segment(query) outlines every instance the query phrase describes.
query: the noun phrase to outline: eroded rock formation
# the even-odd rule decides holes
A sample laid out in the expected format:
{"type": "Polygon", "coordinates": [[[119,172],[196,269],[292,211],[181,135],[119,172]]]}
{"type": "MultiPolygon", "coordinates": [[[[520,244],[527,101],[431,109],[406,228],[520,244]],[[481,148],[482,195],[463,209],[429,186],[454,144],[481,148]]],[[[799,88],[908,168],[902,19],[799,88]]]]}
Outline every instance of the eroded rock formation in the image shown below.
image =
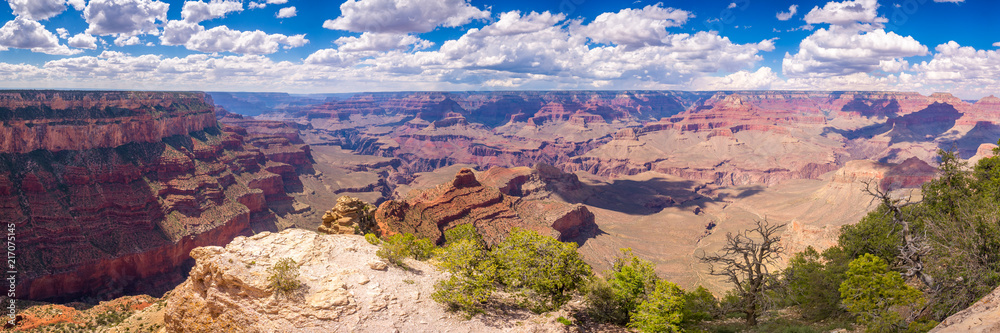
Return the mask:
{"type": "Polygon", "coordinates": [[[370,218],[369,205],[359,199],[348,196],[341,196],[334,207],[326,212],[322,217],[323,224],[318,229],[319,232],[329,234],[354,234],[356,228],[360,228],[364,224],[370,224],[370,218]]]}
{"type": "MultiPolygon", "coordinates": [[[[565,240],[578,236],[580,232],[594,226],[594,216],[585,206],[556,201],[537,200],[526,196],[532,194],[531,186],[525,186],[533,173],[527,167],[510,174],[500,169],[488,172],[483,176],[490,184],[485,186],[472,170],[466,168],[459,171],[453,180],[432,189],[412,191],[405,200],[392,200],[382,203],[374,214],[382,234],[413,233],[439,242],[443,241],[443,231],[464,224],[473,224],[488,243],[494,244],[500,241],[515,227],[533,230],[565,240]]],[[[545,184],[531,183],[537,187],[545,184]]]]}
{"type": "Polygon", "coordinates": [[[225,244],[238,235],[273,226],[274,214],[269,206],[288,199],[285,179],[298,179],[294,167],[282,167],[283,162],[271,161],[261,148],[247,142],[243,128],[217,125],[210,100],[200,93],[175,93],[8,91],[0,93],[0,111],[9,120],[0,128],[5,144],[0,151],[0,218],[14,224],[17,237],[18,299],[54,299],[105,298],[138,291],[150,293],[163,292],[182,280],[185,266],[190,267],[189,250],[199,246],[225,244]]]}

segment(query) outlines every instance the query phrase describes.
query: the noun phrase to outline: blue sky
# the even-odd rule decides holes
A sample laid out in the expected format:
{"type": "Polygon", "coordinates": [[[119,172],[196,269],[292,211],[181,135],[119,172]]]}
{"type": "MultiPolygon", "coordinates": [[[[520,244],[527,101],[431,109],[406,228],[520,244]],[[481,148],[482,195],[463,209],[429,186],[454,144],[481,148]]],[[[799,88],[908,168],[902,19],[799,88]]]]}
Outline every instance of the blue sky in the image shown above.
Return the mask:
{"type": "Polygon", "coordinates": [[[608,89],[668,89],[701,90],[744,89],[948,91],[967,99],[1000,93],[1000,3],[983,0],[714,1],[639,1],[631,2],[580,0],[491,1],[475,0],[355,0],[343,1],[269,0],[210,0],[186,1],[127,0],[9,0],[0,17],[0,88],[50,88],[267,91],[302,93],[416,90],[608,89]]]}

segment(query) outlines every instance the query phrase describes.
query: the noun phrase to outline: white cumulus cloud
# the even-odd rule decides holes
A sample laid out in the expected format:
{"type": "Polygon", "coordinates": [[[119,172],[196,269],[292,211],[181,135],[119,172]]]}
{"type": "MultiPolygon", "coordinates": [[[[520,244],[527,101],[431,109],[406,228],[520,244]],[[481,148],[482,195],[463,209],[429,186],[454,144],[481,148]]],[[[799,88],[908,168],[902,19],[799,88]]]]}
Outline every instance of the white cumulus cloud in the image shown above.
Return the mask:
{"type": "Polygon", "coordinates": [[[157,21],[166,21],[169,4],[153,0],[91,0],[87,5],[84,11],[84,17],[89,26],[86,33],[96,35],[124,34],[129,35],[146,34],[158,34],[157,21]]]}
{"type": "Polygon", "coordinates": [[[80,33],[68,39],[68,45],[72,47],[90,49],[96,49],[96,44],[97,38],[93,36],[84,33],[80,33]]]}
{"type": "Polygon", "coordinates": [[[665,45],[668,41],[666,27],[681,27],[687,20],[694,16],[689,12],[678,9],[662,7],[662,3],[647,6],[641,9],[624,9],[616,13],[603,13],[596,17],[594,21],[581,28],[579,32],[599,43],[611,43],[633,47],[639,47],[649,45],[665,45]]]}
{"type": "Polygon", "coordinates": [[[82,52],[81,50],[73,50],[64,45],[60,45],[58,37],[47,29],[40,23],[22,16],[18,16],[13,20],[6,22],[3,27],[0,27],[0,46],[7,48],[14,48],[29,49],[33,52],[43,53],[57,55],[70,55],[82,52]]]}
{"type": "Polygon", "coordinates": [[[65,11],[65,0],[7,0],[14,14],[18,16],[22,16],[32,20],[45,20],[55,16],[65,11]]]}
{"type": "Polygon", "coordinates": [[[793,4],[789,7],[788,12],[779,12],[776,14],[776,18],[781,21],[786,21],[790,19],[796,15],[798,6],[793,4]]]}
{"type": "Polygon", "coordinates": [[[75,10],[82,11],[85,9],[86,5],[86,0],[67,0],[66,3],[73,7],[75,10]]]}
{"type": "Polygon", "coordinates": [[[928,48],[910,36],[903,37],[893,32],[886,32],[880,28],[866,32],[832,25],[829,29],[820,28],[800,42],[799,51],[795,55],[786,54],[783,61],[783,73],[789,76],[811,76],[845,75],[856,73],[866,73],[881,69],[903,69],[899,66],[882,66],[886,62],[897,61],[902,58],[927,54],[928,48]]]}
{"type": "Polygon", "coordinates": [[[322,27],[333,30],[345,30],[355,32],[371,32],[394,33],[428,32],[440,26],[447,27],[455,27],[463,25],[477,19],[487,19],[490,15],[489,10],[481,10],[472,5],[466,0],[348,0],[340,6],[342,15],[332,20],[325,21],[322,27]]]}
{"type": "Polygon", "coordinates": [[[821,8],[817,6],[805,15],[804,20],[809,24],[817,24],[826,23],[834,25],[852,25],[858,23],[884,23],[888,21],[883,17],[878,16],[877,11],[879,5],[877,0],[851,0],[853,1],[833,2],[828,2],[825,6],[821,8]]]}
{"type": "Polygon", "coordinates": [[[114,44],[118,46],[124,46],[137,45],[141,43],[141,40],[135,36],[120,35],[114,40],[114,44]]]}
{"type": "Polygon", "coordinates": [[[160,37],[161,44],[166,45],[182,45],[186,43],[196,34],[205,31],[204,27],[198,24],[180,20],[171,20],[166,24],[160,37]]]}
{"type": "Polygon", "coordinates": [[[707,76],[698,78],[693,81],[693,88],[701,90],[739,90],[768,89],[774,84],[780,80],[770,67],[764,66],[753,72],[743,70],[721,77],[717,77],[707,76]]]}
{"type": "Polygon", "coordinates": [[[212,0],[207,3],[200,1],[186,1],[182,9],[181,14],[182,18],[187,22],[196,23],[212,19],[224,17],[231,12],[239,12],[243,10],[243,5],[241,1],[223,0],[212,0]]]}
{"type": "Polygon", "coordinates": [[[358,37],[341,37],[334,42],[339,45],[338,50],[346,52],[352,52],[375,51],[382,52],[399,49],[406,49],[412,47],[416,50],[425,49],[431,47],[434,43],[417,37],[412,35],[402,34],[388,34],[367,32],[358,37]]]}
{"type": "Polygon", "coordinates": [[[256,55],[276,53],[283,44],[285,48],[301,47],[309,42],[304,38],[304,34],[291,36],[280,34],[267,34],[260,30],[250,31],[242,31],[232,30],[225,26],[219,26],[193,34],[184,45],[189,49],[208,53],[227,52],[256,55]]]}
{"type": "Polygon", "coordinates": [[[296,7],[293,6],[289,7],[283,8],[278,11],[276,15],[277,18],[287,18],[294,17],[298,14],[297,13],[296,7]]]}
{"type": "Polygon", "coordinates": [[[305,60],[306,64],[321,65],[335,67],[342,67],[352,65],[361,57],[358,54],[350,52],[344,52],[337,49],[321,49],[308,56],[305,60]]]}
{"type": "Polygon", "coordinates": [[[975,91],[981,94],[996,94],[1000,89],[1000,50],[979,50],[969,46],[962,46],[956,42],[951,41],[937,46],[933,58],[929,61],[925,61],[913,66],[923,82],[933,85],[942,85],[963,88],[961,90],[975,91]]]}

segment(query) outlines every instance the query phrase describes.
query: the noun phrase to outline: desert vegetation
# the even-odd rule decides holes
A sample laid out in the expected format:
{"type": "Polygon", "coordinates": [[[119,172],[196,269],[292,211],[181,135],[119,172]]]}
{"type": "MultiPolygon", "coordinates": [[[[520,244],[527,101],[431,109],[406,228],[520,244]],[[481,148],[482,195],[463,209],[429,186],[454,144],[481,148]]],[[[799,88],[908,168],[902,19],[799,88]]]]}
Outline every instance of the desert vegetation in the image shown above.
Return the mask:
{"type": "Polygon", "coordinates": [[[288,294],[301,287],[302,283],[298,280],[299,272],[299,268],[297,263],[291,258],[282,258],[267,270],[269,286],[273,291],[279,294],[288,294]]]}

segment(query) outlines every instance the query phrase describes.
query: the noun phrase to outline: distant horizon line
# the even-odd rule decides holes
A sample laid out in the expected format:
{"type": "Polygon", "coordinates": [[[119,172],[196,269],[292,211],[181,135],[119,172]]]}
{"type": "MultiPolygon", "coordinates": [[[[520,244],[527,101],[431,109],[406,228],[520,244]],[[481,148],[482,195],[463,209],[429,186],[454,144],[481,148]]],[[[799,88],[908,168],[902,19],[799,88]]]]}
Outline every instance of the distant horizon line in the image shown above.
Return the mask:
{"type": "Polygon", "coordinates": [[[538,89],[506,90],[397,90],[375,91],[341,92],[315,93],[305,93],[281,91],[228,91],[196,90],[146,90],[124,89],[90,88],[0,88],[0,92],[7,91],[82,91],[135,92],[190,92],[244,94],[284,94],[292,96],[321,96],[344,95],[373,94],[431,93],[512,93],[535,92],[674,92],[697,93],[715,93],[724,92],[737,93],[760,92],[803,93],[912,93],[927,97],[937,94],[948,94],[961,100],[977,100],[996,95],[991,94],[972,99],[963,98],[946,91],[937,91],[927,94],[917,91],[893,90],[809,90],[787,89],[752,89],[708,90],[660,89],[554,89],[550,90],[538,89]]]}

